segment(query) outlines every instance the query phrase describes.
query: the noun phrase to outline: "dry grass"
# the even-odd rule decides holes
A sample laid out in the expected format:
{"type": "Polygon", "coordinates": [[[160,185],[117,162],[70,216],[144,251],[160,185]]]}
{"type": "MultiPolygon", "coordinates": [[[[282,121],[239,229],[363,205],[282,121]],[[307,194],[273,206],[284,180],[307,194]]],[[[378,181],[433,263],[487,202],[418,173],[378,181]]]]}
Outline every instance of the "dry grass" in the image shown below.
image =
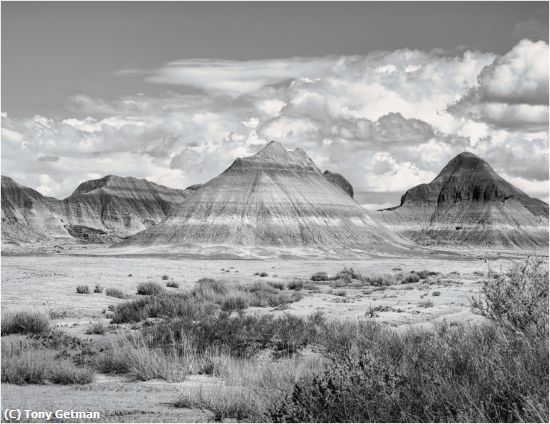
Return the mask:
{"type": "Polygon", "coordinates": [[[92,382],[95,374],[93,370],[89,368],[77,367],[72,360],[57,358],[57,352],[50,349],[45,349],[30,343],[26,340],[2,340],[2,359],[1,363],[2,371],[2,382],[14,384],[47,384],[48,382],[56,384],[86,384],[92,382]]]}
{"type": "Polygon", "coordinates": [[[11,334],[38,334],[46,332],[49,328],[49,317],[43,312],[35,310],[3,310],[1,316],[1,335],[3,336],[11,334]]]}

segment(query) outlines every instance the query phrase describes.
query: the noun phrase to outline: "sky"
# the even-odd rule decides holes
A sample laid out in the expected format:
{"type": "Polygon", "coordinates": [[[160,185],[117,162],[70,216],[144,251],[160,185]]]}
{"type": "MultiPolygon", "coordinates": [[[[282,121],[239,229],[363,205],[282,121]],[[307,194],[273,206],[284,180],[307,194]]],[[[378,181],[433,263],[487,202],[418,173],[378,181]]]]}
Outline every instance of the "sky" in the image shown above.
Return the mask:
{"type": "Polygon", "coordinates": [[[270,140],[279,140],[289,149],[303,147],[322,170],[342,173],[353,185],[359,202],[373,208],[395,205],[405,191],[415,185],[431,181],[451,158],[467,150],[487,160],[504,178],[532,196],[548,201],[548,2],[150,2],[2,2],[2,173],[49,196],[66,197],[83,181],[110,174],[144,178],[176,189],[210,180],[229,166],[236,157],[252,155],[270,140]]]}

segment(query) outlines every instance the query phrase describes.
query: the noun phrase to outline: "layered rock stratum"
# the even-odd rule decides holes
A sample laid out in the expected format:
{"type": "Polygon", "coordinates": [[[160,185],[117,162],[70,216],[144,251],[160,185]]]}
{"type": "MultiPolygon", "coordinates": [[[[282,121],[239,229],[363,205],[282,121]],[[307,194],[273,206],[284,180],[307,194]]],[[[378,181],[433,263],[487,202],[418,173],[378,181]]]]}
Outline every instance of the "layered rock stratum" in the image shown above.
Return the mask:
{"type": "Polygon", "coordinates": [[[538,199],[532,198],[499,176],[487,162],[471,153],[465,152],[452,159],[432,182],[411,188],[402,197],[399,206],[377,211],[377,217],[396,233],[424,244],[443,244],[473,246],[490,246],[527,248],[548,246],[548,204],[538,199]]]}
{"type": "Polygon", "coordinates": [[[197,244],[214,245],[292,247],[344,248],[372,251],[388,249],[401,245],[402,241],[378,222],[343,190],[327,180],[306,153],[300,148],[290,152],[279,142],[271,142],[255,155],[236,159],[230,167],[217,177],[207,182],[194,192],[161,223],[124,240],[119,246],[189,245],[197,244]]]}
{"type": "Polygon", "coordinates": [[[181,203],[188,195],[187,191],[169,188],[141,179],[108,175],[103,178],[84,182],[68,197],[62,200],[44,196],[37,191],[19,184],[9,177],[2,176],[2,242],[15,244],[53,241],[57,239],[62,239],[95,242],[112,242],[136,233],[158,223],[166,217],[175,205],[181,203]]]}

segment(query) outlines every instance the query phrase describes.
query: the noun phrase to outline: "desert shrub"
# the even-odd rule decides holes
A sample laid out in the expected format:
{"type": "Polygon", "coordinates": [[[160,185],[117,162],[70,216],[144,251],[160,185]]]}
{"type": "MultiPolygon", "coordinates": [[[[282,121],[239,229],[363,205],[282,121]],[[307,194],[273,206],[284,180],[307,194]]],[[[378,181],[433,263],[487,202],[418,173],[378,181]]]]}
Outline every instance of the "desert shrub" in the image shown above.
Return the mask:
{"type": "Polygon", "coordinates": [[[420,281],[420,276],[416,273],[413,270],[412,272],[402,275],[404,274],[400,274],[396,277],[401,280],[401,284],[405,284],[414,283],[420,281]]]}
{"type": "Polygon", "coordinates": [[[338,272],[333,279],[338,280],[343,280],[346,282],[350,282],[353,280],[362,280],[363,276],[359,273],[355,272],[353,268],[349,267],[351,268],[345,268],[338,272]]]}
{"type": "Polygon", "coordinates": [[[284,290],[286,287],[284,283],[280,282],[268,282],[269,285],[274,288],[278,290],[284,290]]]}
{"type": "Polygon", "coordinates": [[[244,293],[237,293],[239,292],[228,295],[222,302],[220,306],[223,311],[238,311],[246,309],[249,306],[250,302],[249,296],[244,293]]]}
{"type": "Polygon", "coordinates": [[[126,374],[133,379],[145,381],[157,378],[172,382],[183,381],[189,373],[201,373],[207,369],[212,369],[212,364],[219,353],[210,349],[206,350],[200,356],[191,343],[186,338],[180,338],[177,344],[160,345],[153,343],[151,338],[146,338],[138,334],[136,335],[120,336],[107,351],[101,354],[96,361],[96,366],[100,371],[105,373],[126,374]]]}
{"type": "Polygon", "coordinates": [[[394,284],[395,284],[395,280],[393,276],[388,274],[377,274],[379,275],[365,276],[362,279],[362,281],[368,284],[375,286],[388,286],[394,284]]]}
{"type": "Polygon", "coordinates": [[[290,290],[302,290],[304,285],[305,284],[301,281],[297,281],[296,280],[292,281],[287,284],[287,288],[290,290]]]}
{"type": "Polygon", "coordinates": [[[170,277],[167,275],[165,274],[161,276],[161,278],[164,282],[165,281],[169,280],[170,277]]]}
{"type": "Polygon", "coordinates": [[[1,322],[1,334],[2,336],[19,333],[20,334],[38,334],[46,332],[49,328],[49,317],[44,313],[37,311],[30,310],[26,311],[12,311],[6,310],[2,311],[1,322]]]}
{"type": "Polygon", "coordinates": [[[440,296],[441,294],[441,292],[439,291],[433,291],[432,294],[432,296],[440,296]]]}
{"type": "Polygon", "coordinates": [[[85,285],[80,285],[76,287],[76,293],[81,294],[90,294],[91,292],[89,286],[85,285]]]}
{"type": "Polygon", "coordinates": [[[107,296],[121,299],[125,299],[127,297],[121,290],[114,288],[109,288],[105,290],[105,293],[107,296]]]}
{"type": "Polygon", "coordinates": [[[480,271],[474,271],[473,274],[475,276],[480,277],[484,276],[484,273],[480,271]]]}
{"type": "Polygon", "coordinates": [[[178,283],[174,281],[169,281],[171,282],[166,283],[166,287],[173,288],[179,288],[179,283],[178,283]]]}
{"type": "Polygon", "coordinates": [[[56,360],[51,365],[48,374],[48,380],[55,384],[62,384],[66,385],[71,384],[87,384],[93,382],[95,374],[93,369],[86,367],[78,367],[70,360],[56,360]]]}
{"type": "Polygon", "coordinates": [[[329,279],[329,277],[327,273],[325,272],[318,272],[314,274],[313,274],[311,278],[312,281],[328,281],[329,279]]]}
{"type": "Polygon", "coordinates": [[[425,299],[418,302],[418,306],[422,308],[429,308],[434,306],[434,302],[429,299],[425,299]]]}
{"type": "Polygon", "coordinates": [[[156,283],[152,282],[147,282],[145,283],[140,283],[137,287],[137,294],[142,295],[157,295],[162,294],[164,290],[163,287],[156,283]]]}
{"type": "Polygon", "coordinates": [[[411,329],[397,333],[376,324],[346,322],[326,324],[318,340],[327,358],[326,368],[312,376],[301,378],[283,400],[269,410],[266,419],[275,422],[521,422],[548,422],[548,339],[510,332],[491,323],[469,327],[462,325],[453,326],[441,325],[434,330],[411,329]]]}
{"type": "Polygon", "coordinates": [[[199,321],[192,322],[188,320],[178,319],[161,323],[143,330],[145,337],[150,338],[155,345],[163,345],[176,342],[181,339],[190,340],[196,348],[199,353],[212,348],[223,350],[232,356],[241,357],[250,357],[263,350],[268,349],[272,350],[276,356],[288,356],[313,342],[324,320],[321,315],[316,315],[306,318],[302,318],[291,315],[285,315],[281,317],[275,317],[271,315],[232,315],[222,312],[216,315],[206,316],[199,321]]]}
{"type": "Polygon", "coordinates": [[[53,350],[43,348],[38,344],[25,341],[2,340],[2,344],[1,379],[3,383],[20,384],[45,384],[49,382],[56,384],[86,384],[92,382],[94,377],[94,371],[88,368],[77,367],[72,360],[58,358],[57,352],[53,350]]]}
{"type": "Polygon", "coordinates": [[[91,334],[102,335],[106,333],[106,327],[103,322],[95,322],[84,332],[87,334],[91,334]]]}
{"type": "Polygon", "coordinates": [[[164,293],[157,296],[149,296],[124,303],[114,306],[112,319],[113,323],[129,323],[138,322],[150,318],[161,318],[186,317],[191,320],[194,320],[205,315],[213,313],[219,308],[211,302],[199,301],[191,294],[187,293],[182,293],[170,294],[164,293]]]}
{"type": "Polygon", "coordinates": [[[345,297],[347,294],[345,290],[338,290],[332,293],[336,296],[345,297]]]}
{"type": "Polygon", "coordinates": [[[548,282],[548,270],[542,260],[530,258],[523,263],[515,263],[507,272],[500,274],[493,274],[488,280],[483,282],[480,292],[480,298],[472,301],[472,306],[484,316],[501,324],[520,331],[533,330],[541,334],[548,334],[548,293],[549,289],[548,282]]]}
{"type": "Polygon", "coordinates": [[[104,289],[100,284],[96,284],[93,291],[95,292],[93,293],[103,293],[104,289]]]}

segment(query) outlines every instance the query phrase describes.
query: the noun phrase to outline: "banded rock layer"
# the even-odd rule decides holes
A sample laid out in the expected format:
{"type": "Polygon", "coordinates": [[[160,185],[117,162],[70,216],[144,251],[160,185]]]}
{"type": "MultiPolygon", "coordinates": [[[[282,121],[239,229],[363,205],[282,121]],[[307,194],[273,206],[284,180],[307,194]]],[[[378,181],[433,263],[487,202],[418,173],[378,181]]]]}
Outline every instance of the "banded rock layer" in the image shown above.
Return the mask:
{"type": "Polygon", "coordinates": [[[172,210],[173,206],[182,202],[188,193],[182,190],[172,189],[141,179],[110,176],[82,183],[70,196],[63,200],[43,196],[34,190],[19,184],[9,177],[2,176],[2,233],[3,243],[28,243],[50,241],[56,239],[74,239],[97,242],[106,242],[118,240],[143,230],[161,221],[172,210]]]}
{"type": "Polygon", "coordinates": [[[123,241],[120,246],[179,245],[192,244],[289,247],[356,248],[366,250],[375,248],[382,249],[398,245],[400,240],[372,218],[368,213],[340,188],[326,180],[304,150],[287,151],[279,142],[272,142],[252,157],[239,158],[223,173],[205,184],[188,198],[163,222],[123,241]]]}
{"type": "Polygon", "coordinates": [[[395,232],[421,243],[453,244],[473,246],[525,247],[542,247],[548,245],[548,204],[538,199],[532,198],[499,176],[487,162],[471,153],[465,152],[452,159],[436,178],[430,184],[422,184],[412,188],[403,195],[399,206],[378,211],[376,216],[395,232]]]}

